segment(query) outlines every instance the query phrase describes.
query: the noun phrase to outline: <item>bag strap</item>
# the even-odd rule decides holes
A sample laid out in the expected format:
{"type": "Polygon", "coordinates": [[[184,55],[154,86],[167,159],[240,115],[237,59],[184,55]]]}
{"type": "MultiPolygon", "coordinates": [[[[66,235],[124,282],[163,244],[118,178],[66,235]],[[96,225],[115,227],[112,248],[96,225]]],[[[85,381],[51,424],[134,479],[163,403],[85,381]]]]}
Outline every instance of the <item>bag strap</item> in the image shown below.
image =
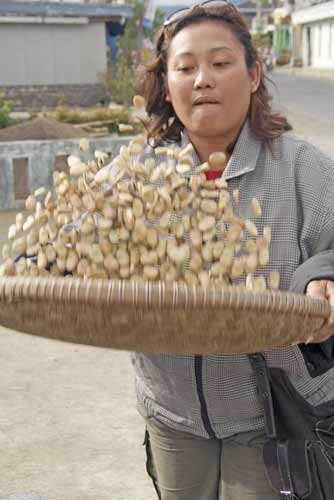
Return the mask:
{"type": "Polygon", "coordinates": [[[282,483],[282,487],[280,493],[281,497],[286,500],[291,500],[298,499],[294,492],[295,491],[292,482],[292,478],[289,461],[289,455],[288,448],[289,446],[288,441],[278,441],[276,449],[277,455],[278,464],[282,483]]]}
{"type": "Polygon", "coordinates": [[[260,398],[262,402],[264,411],[265,428],[266,434],[269,439],[277,438],[277,433],[275,419],[271,389],[268,368],[266,361],[264,357],[261,353],[256,353],[254,354],[248,354],[248,356],[256,377],[257,386],[260,398]]]}
{"type": "Polygon", "coordinates": [[[283,500],[296,500],[300,498],[295,495],[291,479],[291,474],[288,455],[288,441],[280,441],[278,438],[271,389],[271,384],[269,376],[269,370],[265,359],[262,353],[256,353],[254,354],[248,354],[249,359],[255,374],[259,395],[264,409],[265,431],[269,440],[276,440],[271,442],[275,447],[275,455],[277,462],[277,471],[279,469],[280,485],[275,484],[271,476],[268,472],[268,465],[264,458],[264,463],[271,485],[280,495],[283,500]]]}

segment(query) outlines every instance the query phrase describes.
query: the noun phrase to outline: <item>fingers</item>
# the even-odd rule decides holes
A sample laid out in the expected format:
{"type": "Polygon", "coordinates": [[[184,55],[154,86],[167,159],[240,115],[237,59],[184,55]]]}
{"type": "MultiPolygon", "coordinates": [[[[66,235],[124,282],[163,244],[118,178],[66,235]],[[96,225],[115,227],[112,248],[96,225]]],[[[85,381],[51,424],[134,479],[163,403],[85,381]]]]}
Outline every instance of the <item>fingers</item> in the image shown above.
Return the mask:
{"type": "Polygon", "coordinates": [[[326,292],[326,297],[329,302],[332,309],[332,313],[329,319],[329,324],[333,325],[334,323],[334,282],[332,281],[327,281],[326,292]]]}
{"type": "MultiPolygon", "coordinates": [[[[327,284],[330,283],[334,283],[327,280],[317,280],[309,282],[309,283],[306,289],[306,294],[311,297],[320,299],[325,300],[327,299],[327,284]]],[[[332,292],[332,287],[331,290],[332,292]]]]}
{"type": "Polygon", "coordinates": [[[334,281],[327,281],[326,284],[326,297],[330,302],[332,306],[334,303],[334,281]]]}
{"type": "Polygon", "coordinates": [[[306,290],[306,294],[310,297],[323,300],[327,300],[330,304],[333,310],[333,311],[329,319],[324,321],[320,327],[310,333],[310,335],[305,343],[318,343],[323,342],[329,338],[330,336],[334,335],[334,282],[327,280],[320,280],[316,281],[311,281],[308,285],[306,290]]]}
{"type": "Polygon", "coordinates": [[[326,324],[311,333],[304,343],[306,344],[313,343],[320,343],[325,341],[329,338],[334,335],[333,325],[329,325],[326,321],[326,324]]]}

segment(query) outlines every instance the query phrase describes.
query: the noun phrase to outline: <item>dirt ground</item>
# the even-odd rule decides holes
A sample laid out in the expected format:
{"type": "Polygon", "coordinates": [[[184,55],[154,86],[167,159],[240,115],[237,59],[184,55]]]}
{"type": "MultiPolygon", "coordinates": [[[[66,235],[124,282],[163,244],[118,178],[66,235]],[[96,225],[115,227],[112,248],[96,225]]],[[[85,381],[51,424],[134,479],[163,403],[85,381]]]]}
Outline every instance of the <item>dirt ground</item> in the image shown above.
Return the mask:
{"type": "Polygon", "coordinates": [[[27,140],[51,140],[87,137],[89,134],[82,129],[71,125],[59,122],[51,118],[46,118],[40,117],[15,125],[0,130],[0,142],[20,141],[27,140]]]}

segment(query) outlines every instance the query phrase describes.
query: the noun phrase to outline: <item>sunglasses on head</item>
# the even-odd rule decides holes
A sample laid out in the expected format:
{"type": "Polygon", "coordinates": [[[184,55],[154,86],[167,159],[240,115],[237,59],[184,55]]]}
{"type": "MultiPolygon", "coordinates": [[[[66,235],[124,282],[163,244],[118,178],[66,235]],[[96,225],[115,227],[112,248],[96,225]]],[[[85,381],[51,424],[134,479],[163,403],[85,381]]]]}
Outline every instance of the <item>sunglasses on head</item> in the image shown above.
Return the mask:
{"type": "Polygon", "coordinates": [[[220,7],[226,5],[228,5],[236,9],[236,8],[231,2],[223,0],[207,0],[201,3],[197,3],[189,7],[179,9],[170,14],[163,23],[163,27],[166,27],[175,22],[179,20],[186,14],[192,10],[196,7],[206,7],[204,8],[213,7],[220,7]]]}

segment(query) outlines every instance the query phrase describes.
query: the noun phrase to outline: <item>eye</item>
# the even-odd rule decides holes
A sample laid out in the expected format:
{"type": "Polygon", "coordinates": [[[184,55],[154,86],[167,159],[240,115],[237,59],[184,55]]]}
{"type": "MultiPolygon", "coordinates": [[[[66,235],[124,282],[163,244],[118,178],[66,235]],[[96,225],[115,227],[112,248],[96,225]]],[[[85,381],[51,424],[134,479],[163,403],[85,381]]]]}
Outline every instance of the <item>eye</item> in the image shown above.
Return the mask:
{"type": "Polygon", "coordinates": [[[181,66],[183,67],[179,67],[178,70],[178,71],[182,72],[186,72],[185,73],[190,71],[194,68],[191,66],[181,66]]]}
{"type": "Polygon", "coordinates": [[[230,64],[229,62],[217,61],[218,62],[214,62],[213,65],[215,67],[224,67],[229,65],[230,64]]]}

